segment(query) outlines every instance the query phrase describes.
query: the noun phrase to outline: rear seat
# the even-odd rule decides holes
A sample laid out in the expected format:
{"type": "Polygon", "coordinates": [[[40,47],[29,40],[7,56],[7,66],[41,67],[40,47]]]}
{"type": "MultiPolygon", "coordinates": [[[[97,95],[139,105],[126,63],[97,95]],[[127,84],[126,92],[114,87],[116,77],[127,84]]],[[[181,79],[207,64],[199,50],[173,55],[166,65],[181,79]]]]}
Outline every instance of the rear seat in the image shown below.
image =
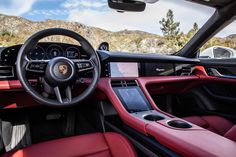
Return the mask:
{"type": "Polygon", "coordinates": [[[220,135],[225,137],[236,142],[236,125],[228,120],[224,118],[217,116],[191,116],[189,117],[185,117],[181,119],[183,119],[197,125],[213,132],[220,135]]]}

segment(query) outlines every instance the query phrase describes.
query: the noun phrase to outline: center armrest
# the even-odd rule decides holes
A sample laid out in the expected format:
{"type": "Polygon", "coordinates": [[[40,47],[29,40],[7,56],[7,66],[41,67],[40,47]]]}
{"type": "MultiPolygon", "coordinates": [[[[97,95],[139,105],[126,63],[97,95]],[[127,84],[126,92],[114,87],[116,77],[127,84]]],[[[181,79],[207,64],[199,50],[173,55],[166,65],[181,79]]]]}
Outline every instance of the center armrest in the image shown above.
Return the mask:
{"type": "Polygon", "coordinates": [[[153,137],[160,143],[180,154],[184,156],[200,156],[204,157],[207,156],[209,157],[214,156],[218,156],[231,157],[236,154],[236,143],[224,137],[192,124],[193,127],[189,129],[179,129],[170,127],[166,122],[166,120],[162,120],[157,122],[149,123],[146,127],[147,134],[152,136],[153,137]]]}

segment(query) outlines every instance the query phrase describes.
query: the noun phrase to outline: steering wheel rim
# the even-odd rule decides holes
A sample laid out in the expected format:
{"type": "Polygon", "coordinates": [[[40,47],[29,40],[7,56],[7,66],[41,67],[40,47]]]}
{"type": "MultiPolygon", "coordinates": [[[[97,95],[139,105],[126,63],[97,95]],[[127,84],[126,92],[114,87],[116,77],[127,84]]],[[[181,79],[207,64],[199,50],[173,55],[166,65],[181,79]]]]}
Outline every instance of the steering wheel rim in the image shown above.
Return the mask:
{"type": "MultiPolygon", "coordinates": [[[[26,40],[26,41],[22,46],[18,54],[16,64],[16,69],[18,78],[26,92],[30,94],[34,99],[44,105],[56,107],[66,107],[70,106],[75,105],[86,99],[96,88],[99,80],[101,71],[101,67],[99,57],[95,50],[94,49],[88,41],[80,35],[75,32],[66,29],[58,28],[53,28],[49,29],[46,29],[38,32],[34,34],[26,40]],[[68,100],[64,101],[64,100],[60,101],[58,97],[58,91],[59,93],[60,98],[61,97],[59,88],[55,87],[54,86],[56,97],[57,95],[57,100],[47,98],[42,95],[33,88],[29,82],[26,75],[27,71],[27,66],[30,62],[27,57],[27,53],[31,50],[38,44],[39,40],[52,35],[60,35],[69,37],[74,39],[79,42],[82,47],[84,51],[90,55],[90,58],[89,63],[90,61],[92,67],[93,77],[91,82],[85,91],[84,91],[79,95],[73,98],[72,99],[71,94],[71,92],[69,97],[68,95],[68,100]]],[[[66,58],[60,57],[58,57],[58,61],[60,59],[64,59],[67,63],[66,58]]],[[[48,67],[50,62],[52,60],[50,60],[46,67],[48,67]]],[[[74,64],[78,65],[79,61],[78,62],[74,64]]],[[[45,73],[47,72],[49,71],[45,71],[45,73]]],[[[45,69],[51,69],[49,68],[48,68],[45,69]]]]}

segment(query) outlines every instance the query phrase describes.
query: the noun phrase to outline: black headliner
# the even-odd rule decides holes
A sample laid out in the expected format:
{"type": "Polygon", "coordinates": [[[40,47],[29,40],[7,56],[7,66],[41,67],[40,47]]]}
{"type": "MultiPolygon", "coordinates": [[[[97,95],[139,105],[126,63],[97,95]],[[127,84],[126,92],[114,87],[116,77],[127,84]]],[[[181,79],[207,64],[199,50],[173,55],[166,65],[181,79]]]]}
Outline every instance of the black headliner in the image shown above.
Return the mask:
{"type": "Polygon", "coordinates": [[[207,1],[201,0],[186,0],[189,1],[205,5],[212,7],[219,8],[221,8],[231,3],[232,2],[236,1],[234,0],[211,0],[207,1]]]}

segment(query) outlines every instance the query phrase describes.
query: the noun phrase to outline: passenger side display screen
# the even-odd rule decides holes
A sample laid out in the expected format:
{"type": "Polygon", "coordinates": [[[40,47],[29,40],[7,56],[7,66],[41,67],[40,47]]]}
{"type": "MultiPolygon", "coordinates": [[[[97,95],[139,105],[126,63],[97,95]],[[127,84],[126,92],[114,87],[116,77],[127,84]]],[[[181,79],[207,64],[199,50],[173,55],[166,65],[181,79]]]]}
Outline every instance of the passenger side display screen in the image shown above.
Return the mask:
{"type": "Polygon", "coordinates": [[[134,63],[118,62],[111,62],[110,65],[110,76],[113,77],[137,77],[139,76],[138,63],[134,63]]]}

